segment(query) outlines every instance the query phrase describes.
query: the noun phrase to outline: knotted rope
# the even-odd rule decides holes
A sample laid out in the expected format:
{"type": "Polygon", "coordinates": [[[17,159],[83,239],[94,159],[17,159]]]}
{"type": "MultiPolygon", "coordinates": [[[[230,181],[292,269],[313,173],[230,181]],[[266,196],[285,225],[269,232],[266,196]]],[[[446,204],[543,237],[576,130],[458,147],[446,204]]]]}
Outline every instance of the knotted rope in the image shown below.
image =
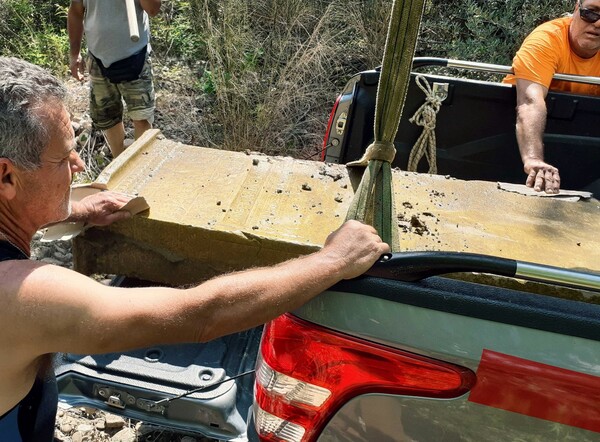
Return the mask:
{"type": "Polygon", "coordinates": [[[348,166],[366,166],[365,170],[350,207],[346,219],[356,219],[373,225],[383,240],[389,244],[393,251],[399,251],[399,230],[394,205],[391,164],[395,155],[394,141],[401,117],[409,81],[412,62],[415,51],[418,31],[425,0],[394,0],[392,7],[377,94],[374,123],[374,141],[367,149],[364,156],[359,160],[348,164],[348,166]]]}
{"type": "Polygon", "coordinates": [[[437,174],[436,153],[436,138],[435,134],[436,120],[436,116],[440,109],[443,99],[435,94],[430,85],[422,75],[416,76],[416,83],[426,96],[426,100],[409,120],[410,122],[423,127],[423,131],[415,143],[411,151],[408,162],[408,171],[417,171],[417,167],[424,154],[430,167],[428,173],[437,174]]]}
{"type": "Polygon", "coordinates": [[[362,166],[363,167],[367,166],[370,160],[375,160],[386,161],[391,164],[396,154],[394,143],[382,141],[375,141],[368,146],[362,157],[358,160],[347,163],[348,167],[362,166]]]}
{"type": "Polygon", "coordinates": [[[393,142],[381,141],[376,141],[369,145],[361,159],[347,164],[348,167],[366,167],[360,184],[348,210],[346,220],[353,219],[373,225],[390,246],[398,248],[398,241],[397,228],[395,224],[395,210],[392,187],[391,163],[395,156],[396,150],[393,142]]]}

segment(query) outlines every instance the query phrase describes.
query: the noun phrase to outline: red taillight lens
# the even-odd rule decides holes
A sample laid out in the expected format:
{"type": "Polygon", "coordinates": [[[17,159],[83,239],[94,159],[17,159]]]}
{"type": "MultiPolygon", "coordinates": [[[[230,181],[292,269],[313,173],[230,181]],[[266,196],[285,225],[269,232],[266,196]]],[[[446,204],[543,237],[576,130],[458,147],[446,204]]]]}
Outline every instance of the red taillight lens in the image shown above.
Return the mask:
{"type": "Polygon", "coordinates": [[[323,145],[320,157],[320,161],[325,161],[328,142],[333,122],[340,100],[342,96],[340,94],[335,102],[333,107],[330,113],[326,130],[323,141],[323,145]]]}
{"type": "Polygon", "coordinates": [[[467,392],[475,383],[475,374],[468,369],[351,337],[307,322],[289,315],[283,315],[266,326],[263,336],[255,386],[255,424],[262,441],[312,441],[318,432],[341,405],[357,395],[369,393],[382,393],[441,398],[458,397],[467,392]]]}

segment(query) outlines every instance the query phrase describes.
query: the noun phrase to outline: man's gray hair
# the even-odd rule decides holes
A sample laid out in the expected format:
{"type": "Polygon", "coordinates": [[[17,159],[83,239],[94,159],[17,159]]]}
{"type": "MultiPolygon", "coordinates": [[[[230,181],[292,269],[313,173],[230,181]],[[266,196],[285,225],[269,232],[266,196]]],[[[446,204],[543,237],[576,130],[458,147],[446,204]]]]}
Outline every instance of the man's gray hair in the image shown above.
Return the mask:
{"type": "Polygon", "coordinates": [[[42,152],[49,142],[49,134],[39,110],[44,104],[59,105],[64,102],[66,95],[66,89],[60,81],[46,70],[25,61],[12,57],[0,57],[0,158],[8,158],[18,167],[27,170],[37,169],[41,164],[41,156],[42,152]]]}

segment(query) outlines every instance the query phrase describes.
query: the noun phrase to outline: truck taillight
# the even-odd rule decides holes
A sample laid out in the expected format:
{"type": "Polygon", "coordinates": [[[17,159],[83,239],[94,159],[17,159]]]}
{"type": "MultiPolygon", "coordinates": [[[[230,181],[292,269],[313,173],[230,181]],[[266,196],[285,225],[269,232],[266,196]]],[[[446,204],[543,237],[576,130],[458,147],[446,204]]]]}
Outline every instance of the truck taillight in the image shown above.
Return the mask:
{"type": "Polygon", "coordinates": [[[312,442],[326,423],[342,404],[358,395],[372,393],[396,394],[425,397],[442,398],[458,397],[466,393],[475,384],[475,374],[468,369],[352,337],[307,322],[290,315],[283,315],[265,326],[257,368],[254,411],[255,425],[261,441],[282,442],[312,442]]]}
{"type": "Polygon", "coordinates": [[[323,141],[323,147],[321,153],[320,160],[325,161],[326,156],[327,152],[328,142],[333,125],[334,118],[340,101],[342,96],[343,95],[339,95],[335,102],[330,114],[329,117],[327,126],[323,141]]]}

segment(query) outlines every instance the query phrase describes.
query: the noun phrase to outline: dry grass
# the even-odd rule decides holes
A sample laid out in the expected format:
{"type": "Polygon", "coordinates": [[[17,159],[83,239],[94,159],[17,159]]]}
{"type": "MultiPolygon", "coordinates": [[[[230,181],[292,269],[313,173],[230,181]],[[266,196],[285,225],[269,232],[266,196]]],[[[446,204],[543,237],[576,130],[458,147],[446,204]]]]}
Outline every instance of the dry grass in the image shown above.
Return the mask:
{"type": "Polygon", "coordinates": [[[360,69],[377,64],[384,39],[379,33],[385,30],[385,25],[368,26],[369,17],[364,14],[373,14],[372,5],[389,5],[390,1],[375,1],[257,0],[251,4],[238,0],[195,0],[194,5],[196,30],[206,40],[207,62],[201,74],[200,86],[208,98],[204,105],[209,107],[210,115],[202,119],[208,125],[196,139],[209,137],[206,144],[219,146],[231,150],[258,150],[266,153],[308,158],[318,153],[331,107],[340,88],[350,75],[360,69]]]}
{"type": "MultiPolygon", "coordinates": [[[[155,45],[153,59],[157,100],[155,127],[161,129],[167,138],[193,145],[222,148],[228,150],[253,150],[275,155],[287,155],[299,158],[318,158],[330,110],[340,90],[349,77],[360,70],[377,66],[381,61],[391,0],[257,0],[251,3],[240,0],[194,0],[186,3],[185,14],[189,14],[193,34],[204,42],[202,50],[183,61],[172,59],[174,43],[165,41],[155,45]]],[[[82,150],[92,160],[87,164],[91,174],[98,141],[92,133],[89,146],[81,142],[82,150]]],[[[177,16],[177,3],[166,0],[164,22],[174,23],[177,16]]],[[[87,110],[87,96],[83,107],[76,103],[83,113],[87,110]]]]}

